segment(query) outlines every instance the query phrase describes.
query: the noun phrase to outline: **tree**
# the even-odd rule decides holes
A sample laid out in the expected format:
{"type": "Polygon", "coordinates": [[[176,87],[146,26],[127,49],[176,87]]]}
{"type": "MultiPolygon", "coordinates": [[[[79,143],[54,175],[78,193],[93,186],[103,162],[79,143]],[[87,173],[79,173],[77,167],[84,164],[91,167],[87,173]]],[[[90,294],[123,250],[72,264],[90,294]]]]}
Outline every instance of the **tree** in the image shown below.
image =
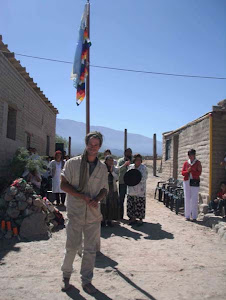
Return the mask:
{"type": "Polygon", "coordinates": [[[58,143],[63,143],[64,144],[64,148],[68,148],[68,140],[65,138],[56,134],[55,138],[55,142],[58,143]]]}

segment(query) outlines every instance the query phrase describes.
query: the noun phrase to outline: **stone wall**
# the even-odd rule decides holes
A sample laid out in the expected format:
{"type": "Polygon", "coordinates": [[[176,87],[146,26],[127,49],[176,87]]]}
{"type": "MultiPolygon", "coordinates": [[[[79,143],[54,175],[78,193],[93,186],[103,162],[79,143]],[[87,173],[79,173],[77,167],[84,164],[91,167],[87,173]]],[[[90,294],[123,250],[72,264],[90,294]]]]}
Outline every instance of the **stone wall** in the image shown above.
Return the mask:
{"type": "Polygon", "coordinates": [[[166,137],[163,133],[162,146],[162,174],[163,178],[167,179],[171,177],[173,177],[173,155],[174,151],[173,144],[173,135],[169,134],[168,133],[166,137]],[[166,142],[167,140],[171,140],[170,157],[171,158],[166,159],[166,142]]]}
{"type": "Polygon", "coordinates": [[[178,162],[178,178],[182,180],[183,176],[181,175],[181,171],[183,164],[188,158],[187,151],[192,148],[196,150],[196,158],[201,161],[202,167],[202,173],[200,179],[201,183],[200,184],[200,202],[208,203],[209,185],[209,144],[210,146],[209,137],[209,117],[208,117],[196,123],[191,126],[185,128],[179,135],[179,139],[178,162]]]}
{"type": "Polygon", "coordinates": [[[183,180],[183,176],[181,174],[182,167],[184,162],[188,159],[187,153],[189,149],[194,148],[197,153],[197,159],[201,161],[203,169],[201,177],[200,194],[200,202],[208,203],[209,183],[209,116],[201,119],[196,122],[191,123],[191,125],[185,126],[179,130],[174,132],[163,134],[163,164],[162,168],[163,176],[167,178],[173,177],[173,174],[177,173],[177,177],[179,180],[183,180]],[[166,142],[167,139],[172,139],[171,146],[171,155],[170,159],[166,160],[165,152],[166,142]],[[178,136],[178,143],[173,139],[177,138],[174,136],[178,136]],[[175,154],[178,153],[178,158],[174,159],[175,154]],[[178,149],[174,149],[177,145],[178,149]]]}
{"type": "Polygon", "coordinates": [[[225,168],[220,166],[220,162],[222,161],[224,156],[226,152],[226,111],[217,111],[212,113],[213,119],[213,144],[212,165],[212,198],[216,197],[216,195],[219,190],[219,183],[222,181],[226,181],[226,172],[225,168]]]}
{"type": "Polygon", "coordinates": [[[1,158],[0,163],[0,177],[4,172],[6,167],[18,147],[26,147],[27,143],[27,135],[29,135],[31,140],[31,147],[35,147],[40,155],[46,155],[47,139],[48,135],[50,138],[50,155],[53,155],[55,148],[55,138],[56,114],[44,102],[2,53],[0,53],[0,154],[1,158]],[[8,108],[10,107],[16,110],[16,136],[15,140],[6,137],[7,133],[8,108]]]}

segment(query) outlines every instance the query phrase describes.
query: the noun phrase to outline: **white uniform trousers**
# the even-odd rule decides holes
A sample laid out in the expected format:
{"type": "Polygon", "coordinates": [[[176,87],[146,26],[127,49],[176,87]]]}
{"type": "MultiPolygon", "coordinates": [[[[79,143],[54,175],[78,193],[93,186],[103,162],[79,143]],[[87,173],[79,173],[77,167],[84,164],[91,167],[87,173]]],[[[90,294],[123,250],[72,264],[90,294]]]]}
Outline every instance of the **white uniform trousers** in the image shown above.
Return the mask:
{"type": "Polygon", "coordinates": [[[187,180],[183,182],[184,193],[185,203],[185,218],[190,218],[192,215],[192,219],[197,219],[198,213],[198,201],[199,187],[190,186],[190,180],[187,180]]]}
{"type": "Polygon", "coordinates": [[[66,229],[66,234],[67,234],[65,254],[63,262],[61,269],[63,272],[63,277],[70,278],[73,271],[73,263],[77,252],[81,246],[82,240],[82,232],[84,236],[84,247],[82,259],[81,268],[80,274],[81,274],[82,285],[84,285],[91,282],[93,277],[93,270],[95,265],[96,253],[96,248],[98,243],[100,243],[100,222],[82,225],[75,222],[73,218],[69,220],[66,229]]]}

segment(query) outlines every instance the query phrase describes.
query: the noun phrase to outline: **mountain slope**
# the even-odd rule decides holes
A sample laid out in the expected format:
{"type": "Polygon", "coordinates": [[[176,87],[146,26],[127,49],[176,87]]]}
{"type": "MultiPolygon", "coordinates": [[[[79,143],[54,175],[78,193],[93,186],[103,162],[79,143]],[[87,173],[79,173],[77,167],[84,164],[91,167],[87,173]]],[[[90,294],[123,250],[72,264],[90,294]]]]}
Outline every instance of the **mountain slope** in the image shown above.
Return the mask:
{"type": "MultiPolygon", "coordinates": [[[[72,143],[71,150],[72,154],[74,155],[82,153],[84,148],[84,140],[86,129],[85,123],[64,119],[57,119],[56,126],[56,133],[61,136],[68,139],[69,136],[71,136],[72,143]]],[[[99,131],[103,134],[104,138],[103,146],[100,151],[103,151],[108,148],[111,149],[113,154],[119,156],[123,155],[124,141],[124,132],[105,127],[99,126],[91,126],[91,131],[99,131]]],[[[128,133],[127,142],[128,147],[132,148],[133,153],[140,153],[143,155],[152,155],[153,149],[153,139],[138,134],[128,133]]],[[[162,143],[157,140],[157,152],[160,156],[162,152],[162,143]]]]}

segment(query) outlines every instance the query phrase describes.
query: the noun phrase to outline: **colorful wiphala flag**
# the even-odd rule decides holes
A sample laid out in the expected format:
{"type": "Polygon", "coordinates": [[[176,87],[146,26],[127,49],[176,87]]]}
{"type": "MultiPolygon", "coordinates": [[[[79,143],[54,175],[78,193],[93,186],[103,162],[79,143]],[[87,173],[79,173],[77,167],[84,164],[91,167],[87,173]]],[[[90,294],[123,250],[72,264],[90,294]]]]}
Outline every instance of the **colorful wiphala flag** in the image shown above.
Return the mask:
{"type": "Polygon", "coordinates": [[[80,27],[79,32],[79,37],[75,54],[71,78],[74,82],[74,85],[77,90],[76,97],[76,104],[78,105],[82,102],[85,97],[85,80],[88,74],[87,63],[87,56],[88,50],[91,45],[91,43],[88,38],[87,19],[89,11],[89,4],[86,4],[82,18],[80,27]]]}

